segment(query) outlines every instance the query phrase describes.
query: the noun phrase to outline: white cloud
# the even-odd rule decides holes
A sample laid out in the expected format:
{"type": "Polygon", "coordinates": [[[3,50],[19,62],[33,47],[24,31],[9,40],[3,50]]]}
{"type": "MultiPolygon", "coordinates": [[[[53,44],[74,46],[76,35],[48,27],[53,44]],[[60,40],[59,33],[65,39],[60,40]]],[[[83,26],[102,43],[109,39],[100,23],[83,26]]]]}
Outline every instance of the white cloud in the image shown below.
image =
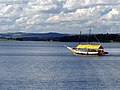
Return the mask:
{"type": "Polygon", "coordinates": [[[107,15],[106,13],[107,18],[111,18],[115,15],[118,15],[119,11],[116,9],[112,9],[107,15]]]}
{"type": "Polygon", "coordinates": [[[80,31],[78,30],[83,30],[86,28],[91,28],[96,29],[96,32],[101,30],[101,32],[106,32],[110,30],[113,32],[116,31],[120,32],[119,29],[120,29],[119,24],[120,26],[120,1],[118,0],[4,0],[0,0],[0,29],[1,32],[6,32],[12,30],[17,31],[40,32],[44,30],[48,32],[54,30],[52,31],[67,32],[70,30],[71,33],[76,33],[80,31]]]}
{"type": "Polygon", "coordinates": [[[28,17],[22,17],[18,19],[17,18],[16,23],[25,23],[28,19],[28,17]]]}

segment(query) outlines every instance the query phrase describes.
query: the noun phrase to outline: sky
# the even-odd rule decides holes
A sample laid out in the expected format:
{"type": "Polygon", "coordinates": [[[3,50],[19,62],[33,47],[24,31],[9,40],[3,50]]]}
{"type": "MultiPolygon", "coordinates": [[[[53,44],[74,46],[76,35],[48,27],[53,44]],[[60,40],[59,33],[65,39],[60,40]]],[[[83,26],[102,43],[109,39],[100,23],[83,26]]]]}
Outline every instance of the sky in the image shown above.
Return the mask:
{"type": "Polygon", "coordinates": [[[68,33],[72,33],[75,34],[80,32],[81,30],[83,33],[87,33],[89,29],[91,29],[93,33],[120,33],[120,0],[0,0],[0,33],[15,32],[39,33],[48,32],[68,33]]]}

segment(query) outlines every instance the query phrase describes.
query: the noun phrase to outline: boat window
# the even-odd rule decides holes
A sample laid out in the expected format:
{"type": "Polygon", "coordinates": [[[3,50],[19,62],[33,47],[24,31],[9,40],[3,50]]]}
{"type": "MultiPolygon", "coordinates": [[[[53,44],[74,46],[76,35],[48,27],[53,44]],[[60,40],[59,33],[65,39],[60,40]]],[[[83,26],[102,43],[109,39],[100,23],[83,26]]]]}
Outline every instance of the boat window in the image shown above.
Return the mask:
{"type": "Polygon", "coordinates": [[[97,52],[97,50],[95,49],[88,49],[88,52],[97,52]]]}
{"type": "Polygon", "coordinates": [[[81,48],[77,50],[83,51],[87,51],[87,49],[83,49],[81,48]]]}
{"type": "Polygon", "coordinates": [[[104,51],[104,49],[100,49],[97,51],[104,51]]]}
{"type": "Polygon", "coordinates": [[[79,50],[78,48],[74,48],[72,49],[79,50]]]}
{"type": "Polygon", "coordinates": [[[101,49],[99,51],[103,52],[105,50],[101,49]]]}

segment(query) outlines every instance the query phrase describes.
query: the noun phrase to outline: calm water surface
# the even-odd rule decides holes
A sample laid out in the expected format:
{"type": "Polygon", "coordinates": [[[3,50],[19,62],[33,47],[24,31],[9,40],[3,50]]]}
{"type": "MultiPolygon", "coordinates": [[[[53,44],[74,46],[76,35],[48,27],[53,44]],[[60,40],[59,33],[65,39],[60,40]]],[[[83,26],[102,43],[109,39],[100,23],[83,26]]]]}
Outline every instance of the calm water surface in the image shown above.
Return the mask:
{"type": "Polygon", "coordinates": [[[120,43],[103,43],[103,45],[108,52],[109,50],[109,55],[101,56],[77,56],[73,55],[70,51],[65,48],[64,45],[74,46],[77,43],[72,43],[66,42],[68,43],[58,42],[0,42],[0,90],[120,90],[120,43]]]}

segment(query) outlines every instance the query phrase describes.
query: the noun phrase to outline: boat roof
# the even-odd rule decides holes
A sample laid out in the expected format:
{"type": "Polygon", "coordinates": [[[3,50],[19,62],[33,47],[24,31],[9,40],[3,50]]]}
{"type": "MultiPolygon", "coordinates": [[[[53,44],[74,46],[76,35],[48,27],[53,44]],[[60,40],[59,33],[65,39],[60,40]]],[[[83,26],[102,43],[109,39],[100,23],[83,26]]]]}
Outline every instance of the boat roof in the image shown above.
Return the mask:
{"type": "Polygon", "coordinates": [[[80,44],[79,45],[78,44],[76,48],[80,48],[85,49],[85,48],[88,49],[103,49],[102,45],[92,45],[88,44],[84,45],[80,44]]]}

